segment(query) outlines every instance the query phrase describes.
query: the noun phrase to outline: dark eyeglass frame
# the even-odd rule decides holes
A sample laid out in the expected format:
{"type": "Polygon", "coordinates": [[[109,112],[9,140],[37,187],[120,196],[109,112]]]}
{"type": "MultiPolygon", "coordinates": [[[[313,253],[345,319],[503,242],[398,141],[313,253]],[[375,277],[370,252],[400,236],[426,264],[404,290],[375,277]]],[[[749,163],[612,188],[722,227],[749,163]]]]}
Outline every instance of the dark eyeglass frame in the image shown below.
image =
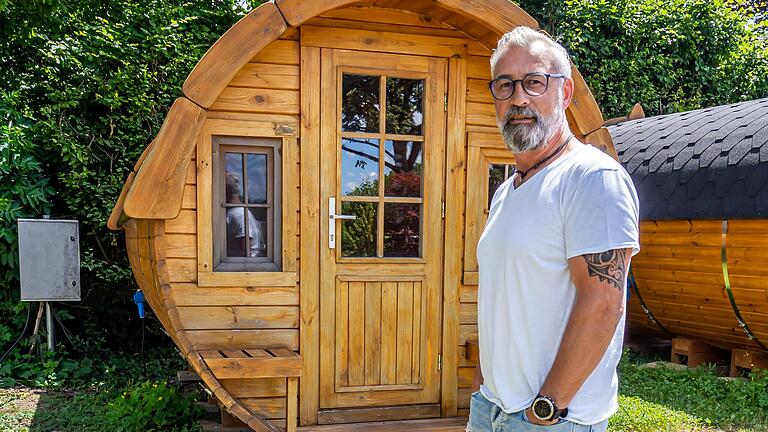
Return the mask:
{"type": "Polygon", "coordinates": [[[539,72],[532,72],[525,75],[522,79],[514,80],[508,75],[502,75],[488,82],[489,90],[494,98],[498,100],[507,100],[511,98],[516,90],[518,81],[524,92],[530,96],[534,97],[543,95],[548,89],[550,78],[566,78],[566,75],[558,73],[554,74],[539,72]],[[523,82],[532,76],[540,76],[545,77],[545,86],[543,91],[539,93],[529,91],[523,82]],[[506,98],[497,97],[493,90],[494,83],[500,80],[508,80],[512,85],[512,90],[506,98]]]}

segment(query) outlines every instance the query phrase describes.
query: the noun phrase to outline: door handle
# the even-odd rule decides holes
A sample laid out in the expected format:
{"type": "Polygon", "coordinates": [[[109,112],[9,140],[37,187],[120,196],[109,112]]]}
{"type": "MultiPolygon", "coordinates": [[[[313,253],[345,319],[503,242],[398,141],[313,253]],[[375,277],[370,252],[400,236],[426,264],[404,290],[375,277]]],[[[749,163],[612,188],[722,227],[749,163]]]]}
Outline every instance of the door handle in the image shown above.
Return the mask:
{"type": "Polygon", "coordinates": [[[331,249],[335,249],[336,237],[336,220],[355,220],[357,216],[353,215],[335,214],[336,202],[335,197],[329,197],[329,211],[328,246],[331,249]]]}

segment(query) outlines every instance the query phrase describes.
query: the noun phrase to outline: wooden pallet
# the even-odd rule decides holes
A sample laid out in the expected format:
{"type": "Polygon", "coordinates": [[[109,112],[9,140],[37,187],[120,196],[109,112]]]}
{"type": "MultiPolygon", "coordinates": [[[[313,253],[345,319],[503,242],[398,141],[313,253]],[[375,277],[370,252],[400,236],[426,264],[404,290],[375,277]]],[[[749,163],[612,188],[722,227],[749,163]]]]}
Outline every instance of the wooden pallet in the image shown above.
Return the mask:
{"type": "Polygon", "coordinates": [[[756,368],[761,369],[768,369],[768,354],[741,349],[733,349],[731,352],[730,367],[730,371],[729,375],[732,377],[742,376],[744,372],[751,371],[756,368]]]}
{"type": "Polygon", "coordinates": [[[701,340],[685,338],[672,338],[671,362],[673,363],[686,365],[691,368],[710,363],[722,365],[728,363],[728,351],[712,346],[701,340]]]}

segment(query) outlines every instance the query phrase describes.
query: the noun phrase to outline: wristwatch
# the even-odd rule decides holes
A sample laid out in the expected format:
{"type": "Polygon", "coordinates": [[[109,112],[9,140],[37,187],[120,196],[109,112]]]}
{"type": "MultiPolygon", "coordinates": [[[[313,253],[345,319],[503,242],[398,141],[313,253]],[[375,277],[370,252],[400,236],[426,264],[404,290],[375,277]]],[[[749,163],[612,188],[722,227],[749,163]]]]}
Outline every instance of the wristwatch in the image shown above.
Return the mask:
{"type": "Polygon", "coordinates": [[[568,407],[560,409],[556,404],[552,398],[542,395],[539,392],[531,405],[534,416],[541,421],[550,421],[557,419],[565,418],[568,414],[568,407]]]}

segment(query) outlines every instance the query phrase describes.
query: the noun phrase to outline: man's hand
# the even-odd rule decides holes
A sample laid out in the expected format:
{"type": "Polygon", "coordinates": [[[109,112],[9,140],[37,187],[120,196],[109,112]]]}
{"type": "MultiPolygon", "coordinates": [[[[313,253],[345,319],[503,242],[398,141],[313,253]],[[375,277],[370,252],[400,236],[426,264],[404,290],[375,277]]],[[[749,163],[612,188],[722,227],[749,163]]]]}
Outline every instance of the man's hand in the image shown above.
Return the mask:
{"type": "Polygon", "coordinates": [[[535,415],[533,411],[532,407],[528,407],[525,411],[525,415],[529,422],[533,424],[547,426],[553,425],[561,419],[557,418],[547,422],[539,420],[535,415]]]}

